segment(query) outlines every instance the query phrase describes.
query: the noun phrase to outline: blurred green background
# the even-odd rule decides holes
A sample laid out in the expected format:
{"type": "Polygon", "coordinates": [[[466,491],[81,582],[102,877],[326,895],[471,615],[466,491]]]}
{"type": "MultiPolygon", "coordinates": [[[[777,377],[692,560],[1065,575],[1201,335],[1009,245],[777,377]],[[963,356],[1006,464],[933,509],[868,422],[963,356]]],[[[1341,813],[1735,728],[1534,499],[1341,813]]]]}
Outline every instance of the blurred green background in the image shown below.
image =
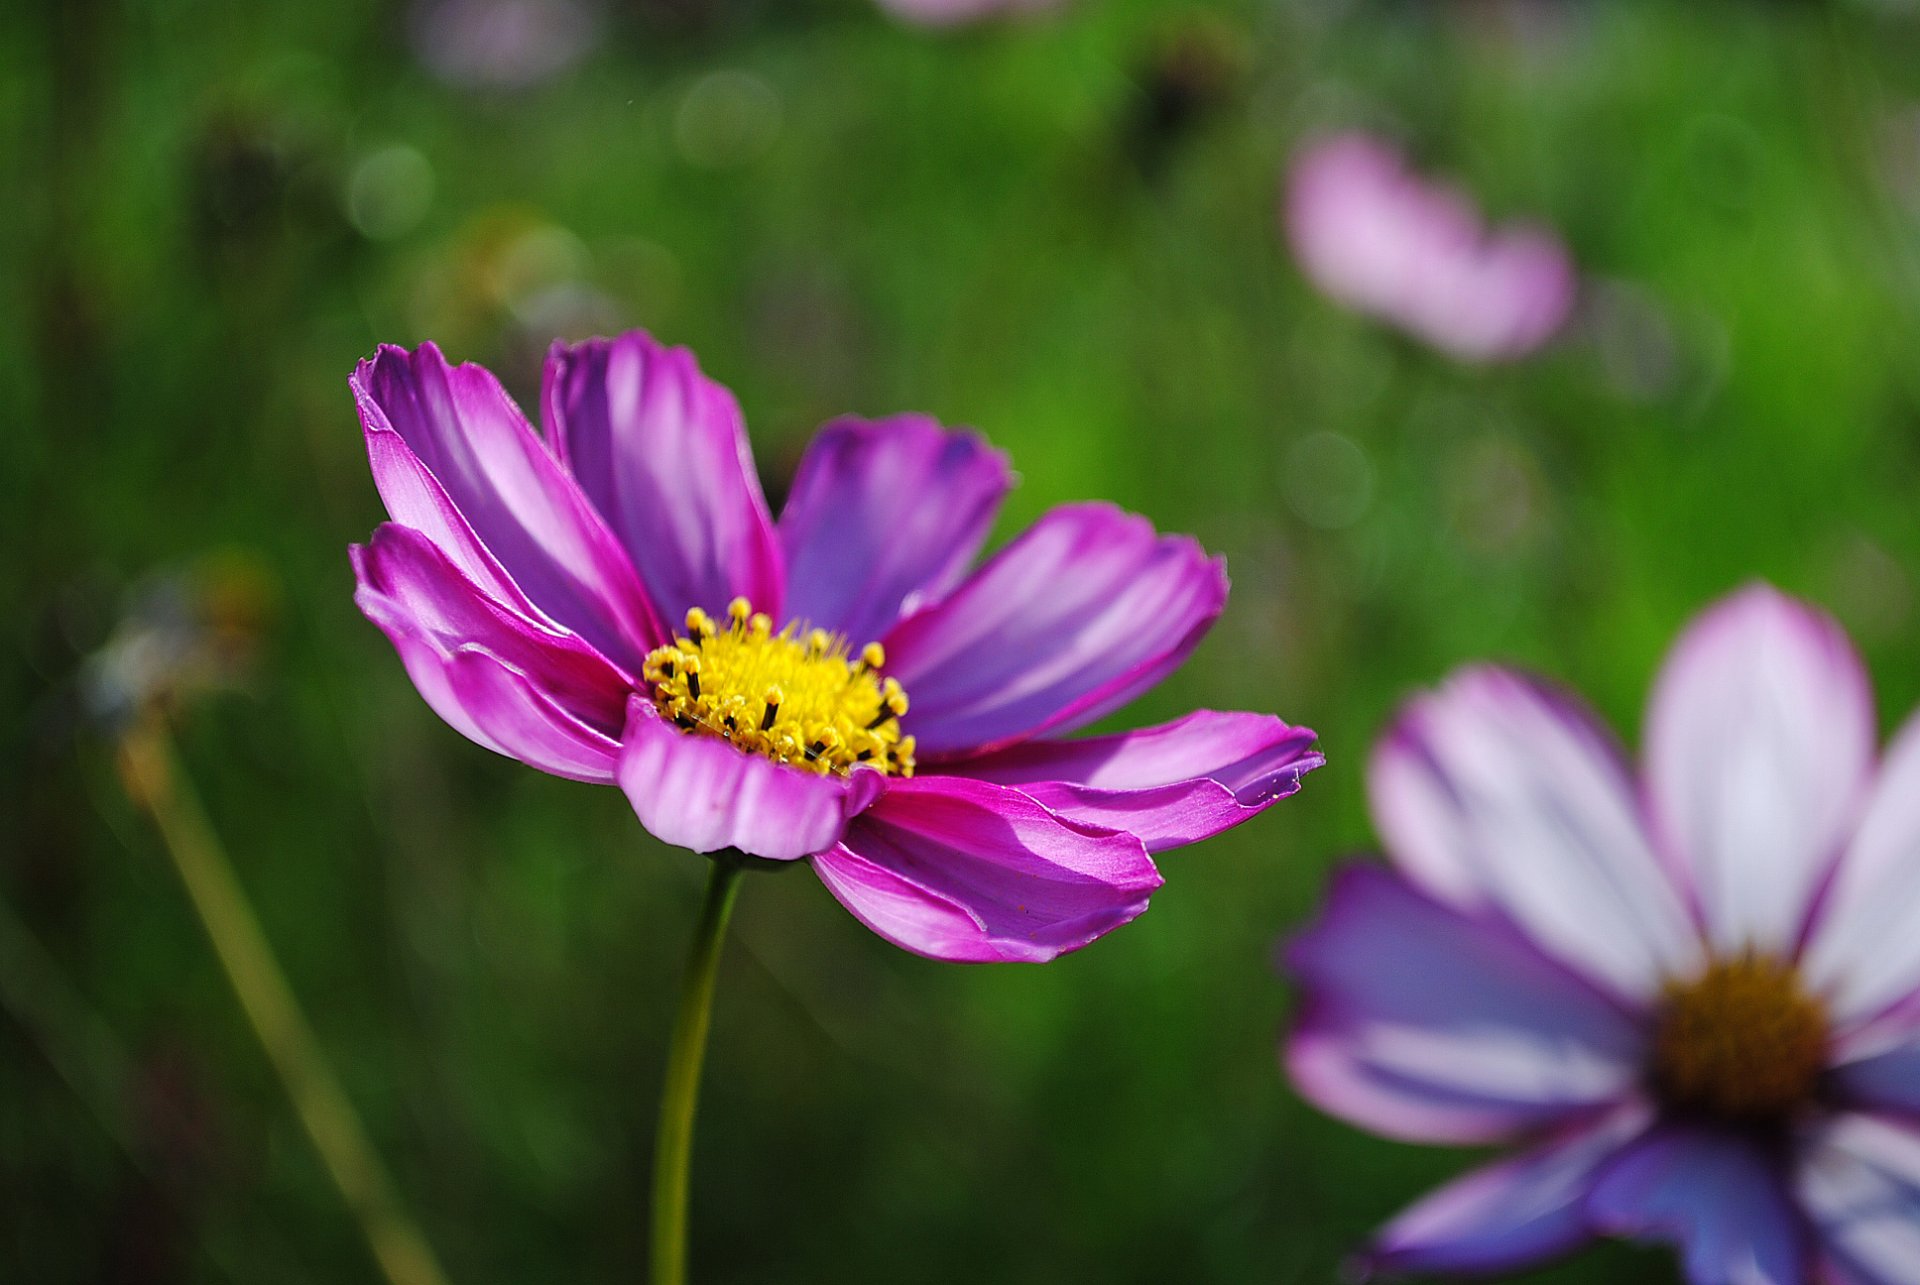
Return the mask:
{"type": "MultiPolygon", "coordinates": [[[[1370,1139],[1301,1105],[1274,1064],[1289,997],[1270,967],[1274,941],[1309,913],[1330,862],[1371,844],[1362,771],[1369,742],[1399,698],[1470,657],[1512,657],[1573,682],[1630,736],[1664,645],[1706,599],[1754,575],[1825,602],[1862,642],[1889,722],[1919,700],[1920,17],[1870,4],[1081,1],[1046,19],[941,34],[900,25],[860,0],[608,0],[577,66],[518,88],[449,79],[431,32],[395,5],[23,0],[0,14],[0,393],[13,425],[0,469],[0,1001],[0,1277],[26,1282],[370,1281],[367,1253],[246,1028],[161,848],[120,787],[84,665],[158,575],[217,566],[266,625],[246,684],[183,713],[181,750],[295,985],[455,1282],[634,1281],[643,1274],[647,1164],[663,1041],[704,866],[643,835],[619,793],[549,779],[463,742],[416,698],[387,643],[353,608],[345,548],[381,520],[344,379],[376,342],[426,340],[490,365],[527,402],[547,340],[640,324],[693,349],[742,400],[770,492],[778,496],[811,429],[835,413],[920,409],[986,430],[1023,472],[1002,535],[1063,499],[1106,496],[1226,553],[1236,586],[1224,621],[1181,673],[1116,723],[1158,720],[1197,705],[1267,709],[1320,729],[1331,765],[1255,824],[1164,861],[1168,883],[1140,922],[1051,967],[953,968],[902,954],[857,925],[805,872],[750,880],[724,967],[695,1166],[695,1274],[704,1281],[1329,1281],[1366,1230],[1470,1158],[1370,1139]],[[1581,314],[1556,347],[1517,367],[1463,369],[1337,310],[1307,290],[1275,232],[1283,161],[1311,130],[1353,122],[1386,128],[1501,214],[1537,212],[1563,229],[1586,275],[1581,314]]],[[[1674,1280],[1666,1254],[1607,1247],[1528,1280],[1674,1280]]]]}

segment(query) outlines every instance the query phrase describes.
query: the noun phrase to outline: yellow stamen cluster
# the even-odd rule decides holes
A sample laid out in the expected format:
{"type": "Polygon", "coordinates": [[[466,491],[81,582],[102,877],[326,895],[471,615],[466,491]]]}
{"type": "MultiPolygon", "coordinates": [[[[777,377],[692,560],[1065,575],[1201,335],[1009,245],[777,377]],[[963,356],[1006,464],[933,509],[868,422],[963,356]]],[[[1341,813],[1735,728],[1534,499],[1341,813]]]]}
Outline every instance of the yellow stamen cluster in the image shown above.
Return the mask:
{"type": "Polygon", "coordinates": [[[898,680],[879,676],[886,657],[878,642],[851,654],[846,639],[817,629],[802,631],[796,621],[775,634],[767,614],[753,612],[745,597],[731,602],[724,631],[699,607],[685,615],[685,635],[647,655],[643,674],[658,710],[687,732],[722,737],[742,750],[819,773],[847,774],[863,763],[889,774],[913,775],[915,738],[901,735],[900,721],[909,704],[898,680]]]}
{"type": "Polygon", "coordinates": [[[1662,1094],[1673,1104],[1742,1122],[1780,1117],[1811,1098],[1826,1060],[1827,1020],[1819,1001],[1806,993],[1791,965],[1752,954],[1716,961],[1693,981],[1669,985],[1664,996],[1654,1051],[1654,1079],[1662,1094]]]}

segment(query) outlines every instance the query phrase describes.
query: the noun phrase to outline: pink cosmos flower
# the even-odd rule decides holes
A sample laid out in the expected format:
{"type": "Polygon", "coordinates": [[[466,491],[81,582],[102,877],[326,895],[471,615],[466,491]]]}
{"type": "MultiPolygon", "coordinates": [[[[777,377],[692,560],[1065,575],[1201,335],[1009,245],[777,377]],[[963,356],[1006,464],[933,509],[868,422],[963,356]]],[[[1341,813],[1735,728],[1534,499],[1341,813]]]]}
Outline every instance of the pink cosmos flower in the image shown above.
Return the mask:
{"type": "Polygon", "coordinates": [[[1392,865],[1351,867],[1339,876],[1322,915],[1286,952],[1305,994],[1285,1060],[1298,1088],[1320,1107],[1377,1132],[1414,1142],[1517,1146],[1515,1156],[1473,1171],[1416,1204],[1380,1231],[1366,1261],[1386,1270],[1483,1273],[1517,1269],[1601,1234],[1673,1242],[1694,1285],[1903,1285],[1920,1280],[1920,717],[1878,762],[1870,683],[1845,634],[1821,612],[1760,586],[1708,610],[1677,643],[1651,698],[1645,767],[1636,775],[1604,728],[1577,699],[1507,670],[1472,667],[1410,705],[1378,746],[1369,771],[1373,807],[1392,865]]]}
{"type": "Polygon", "coordinates": [[[1548,228],[1520,222],[1489,231],[1466,195],[1412,175],[1395,149],[1369,134],[1343,133],[1312,143],[1292,162],[1284,203],[1284,225],[1295,255],[1306,276],[1334,301],[1391,324],[1446,353],[1468,362],[1493,362],[1520,358],[1545,343],[1568,318],[1576,293],[1575,271],[1564,245],[1548,228]]]}
{"type": "Polygon", "coordinates": [[[809,446],[777,524],[767,511],[734,397],[702,375],[691,354],[633,333],[551,348],[544,375],[542,437],[483,368],[449,365],[436,347],[383,347],[352,376],[375,480],[392,519],[353,552],[360,608],[391,638],[420,694],[452,726],[479,744],[556,775],[622,787],[646,829],[665,842],[705,853],[730,848],[771,861],[807,860],[836,898],[877,933],[915,952],[952,961],[1047,960],[1138,916],[1161,879],[1149,854],[1217,834],[1291,793],[1320,759],[1312,732],[1260,714],[1201,711],[1158,727],[1085,739],[1059,739],[1153,687],[1189,654],[1226,602],[1225,570],[1190,538],[1158,536],[1145,520],[1098,503],[1061,506],[971,571],[1012,475],[983,439],[916,415],[829,423],[809,446]]]}

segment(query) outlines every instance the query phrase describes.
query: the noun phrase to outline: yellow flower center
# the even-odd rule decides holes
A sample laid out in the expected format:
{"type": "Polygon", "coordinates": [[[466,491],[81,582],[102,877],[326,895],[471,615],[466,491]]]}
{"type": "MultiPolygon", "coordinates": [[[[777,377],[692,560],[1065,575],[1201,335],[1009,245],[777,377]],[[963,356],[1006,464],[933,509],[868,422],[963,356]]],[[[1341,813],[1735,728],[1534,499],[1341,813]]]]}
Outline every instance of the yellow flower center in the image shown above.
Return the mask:
{"type": "Polygon", "coordinates": [[[1741,1121],[1759,1121],[1782,1116],[1811,1097],[1826,1060],[1827,1020],[1819,1001],[1806,993],[1791,965],[1752,954],[1714,962],[1696,980],[1668,985],[1660,1015],[1654,1053],[1654,1082],[1671,1104],[1741,1121]]]}
{"type": "Polygon", "coordinates": [[[659,711],[689,733],[721,737],[742,750],[822,774],[847,774],[863,763],[886,773],[911,777],[914,767],[914,737],[901,735],[900,721],[909,703],[898,681],[878,674],[886,659],[879,643],[870,643],[852,655],[846,638],[791,623],[775,634],[769,616],[753,612],[745,597],[730,603],[728,627],[722,632],[706,612],[696,607],[685,615],[686,635],[648,654],[643,673],[659,711]]]}

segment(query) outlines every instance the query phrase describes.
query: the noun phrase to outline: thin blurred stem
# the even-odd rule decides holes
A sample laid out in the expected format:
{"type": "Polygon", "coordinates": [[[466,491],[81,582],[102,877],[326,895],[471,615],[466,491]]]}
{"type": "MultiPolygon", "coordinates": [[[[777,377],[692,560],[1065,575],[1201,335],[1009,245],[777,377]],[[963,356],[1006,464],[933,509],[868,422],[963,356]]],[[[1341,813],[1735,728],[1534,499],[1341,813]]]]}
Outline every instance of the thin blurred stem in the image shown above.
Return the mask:
{"type": "Polygon", "coordinates": [[[745,862],[735,853],[725,852],[714,855],[704,901],[689,953],[678,1012],[671,1032],[655,1143],[651,1240],[652,1285],[685,1285],[691,1144],[718,966],[726,930],[745,862]]]}
{"type": "Polygon", "coordinates": [[[289,987],[226,856],[176,760],[167,733],[156,717],[138,724],[120,743],[120,767],[130,794],[152,816],[245,1013],[280,1078],[310,1139],[367,1237],[374,1257],[390,1285],[447,1285],[445,1277],[422,1234],[400,1206],[395,1189],[289,987]]]}

